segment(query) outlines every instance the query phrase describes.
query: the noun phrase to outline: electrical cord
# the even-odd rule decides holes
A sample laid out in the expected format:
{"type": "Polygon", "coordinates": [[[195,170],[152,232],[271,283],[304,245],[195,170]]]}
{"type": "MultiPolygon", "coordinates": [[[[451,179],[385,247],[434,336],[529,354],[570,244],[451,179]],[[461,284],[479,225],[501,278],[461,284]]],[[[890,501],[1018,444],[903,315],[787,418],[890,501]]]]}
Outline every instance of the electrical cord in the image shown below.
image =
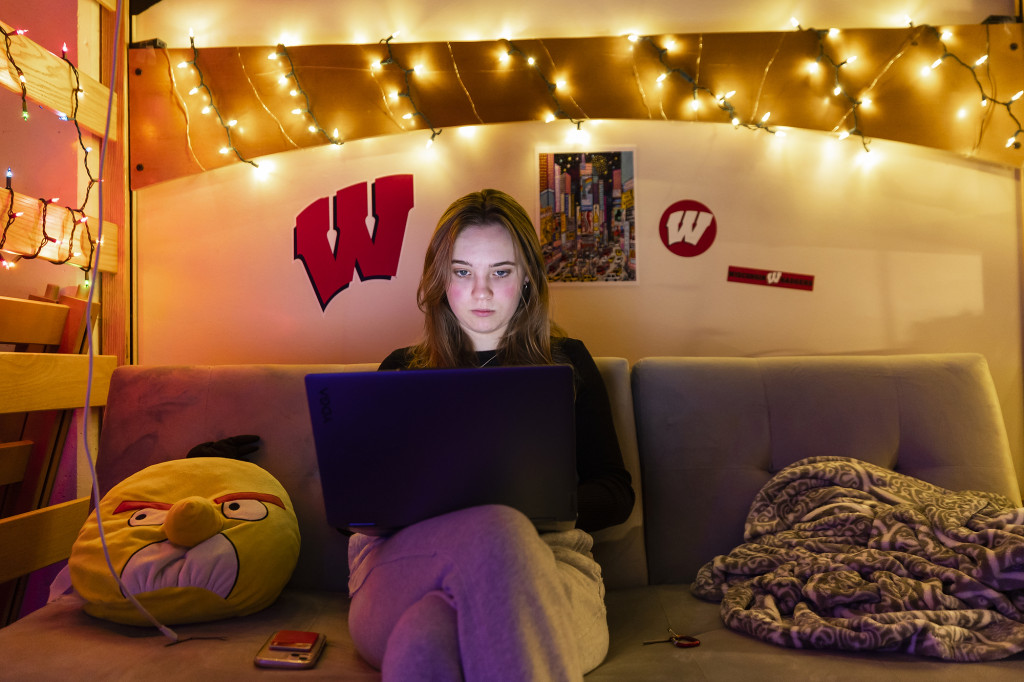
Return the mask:
{"type": "MultiPolygon", "coordinates": [[[[100,516],[100,498],[98,482],[95,466],[89,442],[89,419],[95,354],[94,350],[92,326],[90,322],[95,286],[89,286],[85,315],[88,364],[88,371],[85,402],[83,413],[84,446],[91,477],[93,503],[99,535],[108,569],[125,596],[145,618],[174,644],[182,641],[172,629],[162,623],[149,612],[125,586],[113,565],[100,516]]],[[[115,38],[113,50],[105,124],[102,141],[99,165],[99,177],[103,179],[112,113],[112,109],[118,65],[119,44],[115,38]]],[[[97,244],[93,256],[92,271],[98,275],[104,223],[104,193],[101,188],[98,197],[98,217],[97,244]]],[[[120,33],[123,0],[118,0],[115,12],[115,36],[120,33]]]]}

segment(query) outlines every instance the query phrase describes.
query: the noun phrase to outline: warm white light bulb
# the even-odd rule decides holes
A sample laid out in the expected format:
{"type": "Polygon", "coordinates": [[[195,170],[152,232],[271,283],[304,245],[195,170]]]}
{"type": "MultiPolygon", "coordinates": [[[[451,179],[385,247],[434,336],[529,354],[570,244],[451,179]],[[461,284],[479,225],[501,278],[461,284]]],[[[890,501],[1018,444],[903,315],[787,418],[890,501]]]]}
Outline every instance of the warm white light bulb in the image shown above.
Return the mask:
{"type": "Polygon", "coordinates": [[[299,108],[295,108],[290,112],[295,115],[300,115],[303,113],[303,109],[299,108]]]}
{"type": "Polygon", "coordinates": [[[275,165],[272,161],[267,160],[261,161],[259,165],[255,167],[254,171],[258,180],[263,181],[269,178],[271,174],[275,169],[275,165]]]}
{"type": "Polygon", "coordinates": [[[769,119],[771,115],[771,111],[767,112],[762,116],[761,121],[762,123],[766,123],[769,119]]]}
{"type": "Polygon", "coordinates": [[[533,57],[529,57],[527,61],[530,66],[531,64],[531,66],[535,64],[535,60],[533,57]]]}
{"type": "Polygon", "coordinates": [[[579,127],[571,128],[567,135],[567,139],[570,143],[577,144],[585,144],[589,141],[590,137],[589,133],[583,130],[579,127]]]}
{"type": "Polygon", "coordinates": [[[800,27],[800,23],[795,16],[790,18],[790,23],[793,28],[798,28],[800,27]]]}
{"type": "Polygon", "coordinates": [[[983,64],[987,61],[988,57],[987,53],[974,62],[976,66],[979,66],[983,64]]]}
{"type": "Polygon", "coordinates": [[[1024,90],[1020,90],[1022,91],[1019,91],[1011,97],[1011,101],[1016,101],[1021,98],[1024,94],[1024,90]]]}
{"type": "Polygon", "coordinates": [[[814,61],[810,61],[807,68],[808,72],[812,74],[816,74],[819,70],[820,66],[816,60],[814,61]]]}
{"type": "Polygon", "coordinates": [[[828,36],[832,38],[833,38],[839,35],[840,31],[838,28],[830,28],[828,31],[828,36]]]}
{"type": "Polygon", "coordinates": [[[629,41],[634,43],[638,41],[639,37],[636,33],[632,33],[627,36],[629,41]]]}
{"type": "Polygon", "coordinates": [[[546,123],[550,123],[556,119],[555,115],[551,113],[549,113],[545,116],[544,120],[546,123]]]}

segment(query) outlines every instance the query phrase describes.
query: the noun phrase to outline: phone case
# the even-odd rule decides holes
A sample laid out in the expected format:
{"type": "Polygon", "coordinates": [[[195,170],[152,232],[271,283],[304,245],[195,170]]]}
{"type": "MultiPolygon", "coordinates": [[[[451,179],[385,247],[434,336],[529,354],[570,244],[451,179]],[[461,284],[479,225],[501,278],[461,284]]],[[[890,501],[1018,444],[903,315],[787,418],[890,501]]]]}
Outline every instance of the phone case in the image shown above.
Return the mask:
{"type": "Polygon", "coordinates": [[[255,658],[255,665],[262,667],[297,669],[310,668],[316,665],[326,643],[325,634],[305,631],[283,630],[273,634],[263,646],[255,658]]]}

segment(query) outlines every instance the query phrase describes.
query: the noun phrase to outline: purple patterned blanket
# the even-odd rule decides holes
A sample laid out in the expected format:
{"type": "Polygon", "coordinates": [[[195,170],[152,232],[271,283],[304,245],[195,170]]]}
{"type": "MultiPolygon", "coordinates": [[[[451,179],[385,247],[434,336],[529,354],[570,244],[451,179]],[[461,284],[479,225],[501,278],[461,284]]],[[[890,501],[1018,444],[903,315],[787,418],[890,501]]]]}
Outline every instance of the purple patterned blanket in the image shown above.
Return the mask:
{"type": "Polygon", "coordinates": [[[721,613],[726,626],[775,644],[796,648],[897,651],[955,661],[978,661],[1004,658],[1024,650],[1024,511],[1002,495],[984,492],[954,492],[854,459],[835,457],[815,457],[799,461],[779,472],[756,496],[746,523],[744,544],[702,566],[691,589],[696,596],[721,602],[721,613]]]}

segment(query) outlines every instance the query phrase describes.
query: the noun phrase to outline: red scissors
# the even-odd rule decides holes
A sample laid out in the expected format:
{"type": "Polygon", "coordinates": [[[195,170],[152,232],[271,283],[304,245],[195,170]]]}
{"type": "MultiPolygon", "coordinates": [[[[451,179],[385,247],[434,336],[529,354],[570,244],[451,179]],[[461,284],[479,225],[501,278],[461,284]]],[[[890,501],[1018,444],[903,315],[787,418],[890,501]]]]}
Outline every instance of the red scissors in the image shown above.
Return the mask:
{"type": "Polygon", "coordinates": [[[659,643],[665,643],[670,642],[675,646],[679,648],[690,648],[699,646],[701,642],[697,638],[690,636],[676,634],[670,627],[669,629],[670,637],[666,639],[652,640],[643,642],[644,645],[659,643]]]}

